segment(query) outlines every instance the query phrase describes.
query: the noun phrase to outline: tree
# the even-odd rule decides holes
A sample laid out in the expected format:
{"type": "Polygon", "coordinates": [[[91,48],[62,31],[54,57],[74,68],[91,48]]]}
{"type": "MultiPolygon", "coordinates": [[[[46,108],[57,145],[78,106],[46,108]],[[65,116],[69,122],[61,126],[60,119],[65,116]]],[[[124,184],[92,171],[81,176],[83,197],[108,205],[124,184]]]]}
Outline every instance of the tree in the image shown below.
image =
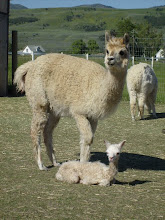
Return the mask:
{"type": "Polygon", "coordinates": [[[161,32],[157,32],[152,26],[152,25],[147,22],[146,22],[139,24],[136,26],[136,30],[138,39],[142,39],[141,42],[138,42],[139,46],[142,48],[143,52],[144,55],[149,57],[151,56],[155,56],[156,52],[162,47],[162,38],[163,36],[161,32]]]}
{"type": "Polygon", "coordinates": [[[132,23],[131,19],[127,18],[126,19],[120,20],[117,24],[117,31],[121,33],[129,33],[130,34],[136,27],[137,26],[133,23],[132,23]]]}
{"type": "Polygon", "coordinates": [[[81,39],[79,40],[77,40],[72,43],[72,53],[75,54],[84,54],[87,50],[86,43],[81,39]]]}
{"type": "Polygon", "coordinates": [[[152,25],[147,22],[139,23],[141,24],[135,23],[134,23],[128,18],[126,19],[124,19],[118,22],[117,27],[117,32],[121,34],[119,35],[126,33],[126,32],[129,33],[130,39],[130,53],[134,56],[143,56],[141,55],[148,57],[154,56],[156,52],[157,51],[162,47],[162,43],[161,40],[163,36],[162,33],[159,32],[155,30],[152,26],[152,25]]]}
{"type": "Polygon", "coordinates": [[[88,43],[88,53],[91,53],[89,54],[93,53],[97,53],[99,50],[99,46],[95,40],[89,40],[88,43]]]}

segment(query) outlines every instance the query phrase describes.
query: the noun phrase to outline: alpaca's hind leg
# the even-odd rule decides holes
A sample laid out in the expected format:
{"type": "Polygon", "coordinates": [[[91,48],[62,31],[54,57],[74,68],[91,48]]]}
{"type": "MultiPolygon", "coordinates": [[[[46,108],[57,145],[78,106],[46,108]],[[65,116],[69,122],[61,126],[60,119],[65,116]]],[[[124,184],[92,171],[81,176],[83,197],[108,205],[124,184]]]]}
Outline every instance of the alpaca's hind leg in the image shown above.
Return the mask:
{"type": "Polygon", "coordinates": [[[52,112],[50,114],[49,112],[49,117],[44,129],[43,133],[45,146],[46,146],[47,152],[48,155],[50,160],[54,166],[58,166],[58,163],[56,161],[55,153],[53,149],[53,144],[52,140],[53,138],[52,136],[54,128],[56,127],[59,121],[60,117],[55,116],[52,112]]]}
{"type": "Polygon", "coordinates": [[[149,114],[151,114],[151,107],[149,98],[147,97],[146,101],[146,105],[145,106],[149,114]]]}
{"type": "Polygon", "coordinates": [[[134,92],[130,92],[130,107],[131,115],[133,122],[135,120],[136,106],[136,93],[134,92]]]}
{"type": "Polygon", "coordinates": [[[90,145],[92,144],[93,138],[93,134],[90,122],[88,120],[85,116],[79,115],[74,115],[74,117],[77,123],[78,128],[79,128],[81,140],[80,138],[80,160],[81,162],[85,162],[89,160],[90,154],[90,145]]]}
{"type": "Polygon", "coordinates": [[[146,101],[144,95],[145,94],[139,94],[138,98],[138,102],[140,117],[142,119],[144,119],[144,104],[146,101]]]}
{"type": "Polygon", "coordinates": [[[47,169],[43,164],[41,156],[41,132],[42,132],[47,121],[47,114],[46,112],[39,109],[40,110],[33,111],[33,115],[31,127],[31,135],[34,146],[36,160],[39,168],[41,170],[47,170],[47,169]]]}
{"type": "Polygon", "coordinates": [[[156,114],[155,105],[157,92],[157,88],[155,88],[151,94],[149,96],[150,103],[153,115],[154,118],[157,118],[156,114]]]}

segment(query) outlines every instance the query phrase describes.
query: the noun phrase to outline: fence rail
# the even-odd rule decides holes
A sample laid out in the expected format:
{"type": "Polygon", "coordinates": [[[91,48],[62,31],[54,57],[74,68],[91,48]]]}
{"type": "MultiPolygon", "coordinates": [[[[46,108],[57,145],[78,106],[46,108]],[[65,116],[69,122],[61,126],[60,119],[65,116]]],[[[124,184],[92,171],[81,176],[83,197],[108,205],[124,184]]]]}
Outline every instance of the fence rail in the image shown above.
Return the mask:
{"type": "MultiPolygon", "coordinates": [[[[157,102],[165,103],[165,58],[156,59],[155,57],[143,57],[145,56],[139,57],[133,56],[131,57],[130,58],[129,67],[135,64],[142,62],[150,64],[153,68],[158,79],[158,85],[157,102]]],[[[101,54],[72,54],[70,55],[81,57],[85,59],[92,60],[104,66],[104,55],[103,53],[101,54]]],[[[41,54],[24,55],[19,53],[18,53],[18,65],[20,65],[28,61],[36,58],[38,56],[43,54],[41,54]]],[[[125,86],[123,94],[123,100],[129,100],[129,98],[126,86],[125,86]]],[[[9,72],[10,74],[11,66],[11,52],[9,55],[9,72]]],[[[12,80],[9,73],[9,84],[12,84],[12,80]]]]}

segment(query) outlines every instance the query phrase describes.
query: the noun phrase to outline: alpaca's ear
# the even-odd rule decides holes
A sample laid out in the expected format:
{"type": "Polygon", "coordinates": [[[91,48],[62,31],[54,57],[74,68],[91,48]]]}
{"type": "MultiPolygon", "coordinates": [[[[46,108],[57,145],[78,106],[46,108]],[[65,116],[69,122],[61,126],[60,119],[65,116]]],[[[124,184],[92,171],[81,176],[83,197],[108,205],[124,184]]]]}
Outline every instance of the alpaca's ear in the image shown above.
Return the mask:
{"type": "Polygon", "coordinates": [[[123,42],[126,46],[128,49],[129,43],[129,35],[126,33],[125,33],[123,38],[123,42]]]}
{"type": "Polygon", "coordinates": [[[107,30],[105,33],[105,42],[109,42],[110,40],[110,34],[107,30]]]}
{"type": "Polygon", "coordinates": [[[126,141],[127,140],[125,140],[120,143],[120,147],[121,149],[124,145],[126,141]]]}
{"type": "Polygon", "coordinates": [[[104,142],[106,146],[106,148],[108,148],[110,144],[108,141],[104,140],[104,142]]]}

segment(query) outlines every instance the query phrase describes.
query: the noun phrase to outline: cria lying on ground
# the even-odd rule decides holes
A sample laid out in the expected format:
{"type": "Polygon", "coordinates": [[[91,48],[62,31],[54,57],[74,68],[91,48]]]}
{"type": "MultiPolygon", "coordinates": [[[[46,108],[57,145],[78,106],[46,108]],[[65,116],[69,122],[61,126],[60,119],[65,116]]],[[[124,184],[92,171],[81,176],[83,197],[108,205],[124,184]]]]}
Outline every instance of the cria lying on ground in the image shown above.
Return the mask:
{"type": "Polygon", "coordinates": [[[153,116],[156,118],[155,104],[157,92],[158,84],[157,78],[151,66],[145,63],[140,63],[138,64],[133,66],[128,70],[127,77],[127,85],[128,91],[130,98],[130,105],[132,120],[135,120],[136,104],[136,99],[138,99],[138,106],[139,116],[140,116],[142,120],[144,116],[144,104],[150,114],[152,109],[153,116]]]}
{"type": "Polygon", "coordinates": [[[125,141],[122,142],[118,144],[110,144],[109,142],[105,142],[107,148],[106,152],[109,160],[109,167],[104,164],[99,162],[88,162],[70,161],[63,163],[59,169],[56,175],[57,180],[62,181],[64,181],[70,183],[80,183],[88,185],[93,185],[95,184],[103,186],[107,186],[114,181],[114,177],[115,177],[118,171],[118,162],[120,153],[125,141]]]}
{"type": "Polygon", "coordinates": [[[20,91],[25,91],[28,100],[32,108],[33,115],[31,127],[31,134],[36,154],[36,160],[40,170],[45,170],[47,169],[43,164],[41,157],[41,135],[43,131],[44,141],[46,146],[49,158],[54,166],[58,165],[56,161],[55,154],[53,149],[52,138],[53,129],[57,126],[61,116],[67,116],[72,117],[75,119],[80,132],[80,146],[81,144],[80,161],[83,162],[88,161],[90,156],[90,149],[96,129],[98,120],[108,115],[113,113],[116,109],[121,99],[126,76],[129,55],[128,48],[129,38],[126,33],[123,38],[115,38],[106,33],[106,50],[105,63],[106,69],[97,63],[80,58],[62,54],[49,54],[38,57],[35,61],[31,61],[19,67],[15,74],[14,83],[17,84],[17,89],[20,91]]]}

